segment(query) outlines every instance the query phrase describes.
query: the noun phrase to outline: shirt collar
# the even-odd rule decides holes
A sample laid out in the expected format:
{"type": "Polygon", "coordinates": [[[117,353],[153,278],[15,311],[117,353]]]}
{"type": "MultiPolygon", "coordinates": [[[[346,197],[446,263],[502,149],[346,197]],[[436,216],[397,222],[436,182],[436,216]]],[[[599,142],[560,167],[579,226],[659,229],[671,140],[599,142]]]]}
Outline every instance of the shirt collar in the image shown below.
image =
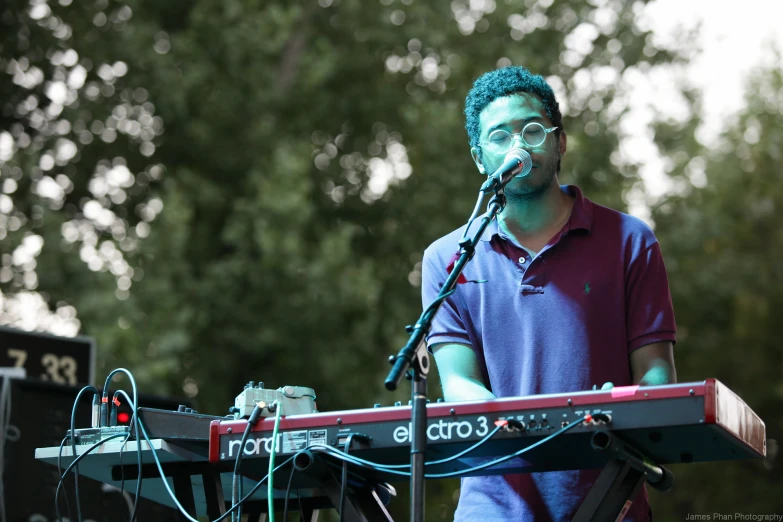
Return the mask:
{"type": "MultiPolygon", "coordinates": [[[[573,208],[567,224],[568,228],[568,232],[575,230],[586,230],[589,234],[592,230],[593,216],[593,203],[588,199],[583,196],[581,191],[576,185],[561,185],[559,189],[575,199],[573,208]]],[[[497,219],[494,219],[488,226],[481,238],[481,241],[490,241],[494,235],[499,234],[497,219]]]]}

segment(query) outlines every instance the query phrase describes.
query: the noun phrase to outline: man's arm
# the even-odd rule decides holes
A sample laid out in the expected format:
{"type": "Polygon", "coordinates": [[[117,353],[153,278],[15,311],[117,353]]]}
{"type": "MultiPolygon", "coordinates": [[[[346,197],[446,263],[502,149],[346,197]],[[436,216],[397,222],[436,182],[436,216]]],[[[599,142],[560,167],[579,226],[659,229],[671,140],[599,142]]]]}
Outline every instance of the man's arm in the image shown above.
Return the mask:
{"type": "Polygon", "coordinates": [[[436,362],[441,380],[445,401],[463,401],[487,399],[492,399],[496,397],[488,390],[480,369],[478,358],[470,345],[450,343],[433,344],[432,349],[436,362]]]}
{"type": "Polygon", "coordinates": [[[648,344],[637,349],[631,352],[630,357],[630,361],[632,377],[632,381],[639,385],[658,385],[676,383],[676,373],[673,352],[673,343],[667,341],[648,344]]]}

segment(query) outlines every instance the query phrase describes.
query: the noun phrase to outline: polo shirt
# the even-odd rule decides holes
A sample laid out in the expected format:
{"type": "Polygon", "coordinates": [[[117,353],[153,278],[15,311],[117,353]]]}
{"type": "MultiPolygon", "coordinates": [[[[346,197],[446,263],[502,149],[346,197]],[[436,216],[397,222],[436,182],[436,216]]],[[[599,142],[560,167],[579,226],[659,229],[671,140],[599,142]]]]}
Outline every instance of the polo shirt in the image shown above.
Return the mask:
{"type": "MultiPolygon", "coordinates": [[[[639,219],[589,201],[575,185],[559,187],[576,200],[566,224],[535,257],[498,228],[497,220],[492,222],[481,237],[472,260],[467,264],[456,290],[439,309],[427,338],[428,347],[438,343],[460,343],[472,346],[489,389],[499,398],[589,390],[610,381],[616,386],[631,385],[630,352],[652,342],[675,341],[676,328],[667,277],[659,245],[651,229],[639,219]]],[[[463,478],[455,520],[570,521],[601,470],[575,470],[571,471],[463,478]]],[[[465,231],[463,227],[436,241],[425,251],[422,266],[422,298],[425,308],[436,297],[459,251],[458,243],[465,231]]],[[[625,520],[646,522],[650,516],[645,490],[638,496],[625,520]]],[[[478,221],[471,226],[471,236],[478,230],[478,221]]]]}

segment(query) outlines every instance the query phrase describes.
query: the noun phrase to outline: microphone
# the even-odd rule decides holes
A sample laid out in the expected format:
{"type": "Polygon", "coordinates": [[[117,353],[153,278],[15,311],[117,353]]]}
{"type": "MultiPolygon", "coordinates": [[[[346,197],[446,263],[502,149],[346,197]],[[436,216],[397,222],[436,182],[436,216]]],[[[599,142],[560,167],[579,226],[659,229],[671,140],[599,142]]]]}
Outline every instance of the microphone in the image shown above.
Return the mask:
{"type": "Polygon", "coordinates": [[[532,159],[529,153],[523,149],[515,148],[509,151],[506,155],[503,164],[492,174],[488,178],[481,188],[481,192],[488,192],[494,190],[498,190],[506,185],[512,179],[517,176],[523,177],[529,174],[532,168],[532,159]]]}

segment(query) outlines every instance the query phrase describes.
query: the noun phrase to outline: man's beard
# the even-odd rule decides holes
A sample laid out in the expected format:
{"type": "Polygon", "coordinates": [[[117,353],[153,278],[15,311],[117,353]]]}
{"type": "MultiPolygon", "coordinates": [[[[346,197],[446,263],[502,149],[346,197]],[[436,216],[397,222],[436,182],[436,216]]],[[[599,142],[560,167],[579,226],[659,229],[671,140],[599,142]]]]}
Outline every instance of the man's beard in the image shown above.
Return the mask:
{"type": "Polygon", "coordinates": [[[543,197],[552,185],[552,181],[559,172],[561,159],[559,151],[556,151],[556,158],[552,158],[556,161],[547,162],[549,166],[541,183],[537,185],[515,186],[507,185],[505,191],[505,195],[508,201],[513,202],[524,203],[534,201],[543,197]]]}

